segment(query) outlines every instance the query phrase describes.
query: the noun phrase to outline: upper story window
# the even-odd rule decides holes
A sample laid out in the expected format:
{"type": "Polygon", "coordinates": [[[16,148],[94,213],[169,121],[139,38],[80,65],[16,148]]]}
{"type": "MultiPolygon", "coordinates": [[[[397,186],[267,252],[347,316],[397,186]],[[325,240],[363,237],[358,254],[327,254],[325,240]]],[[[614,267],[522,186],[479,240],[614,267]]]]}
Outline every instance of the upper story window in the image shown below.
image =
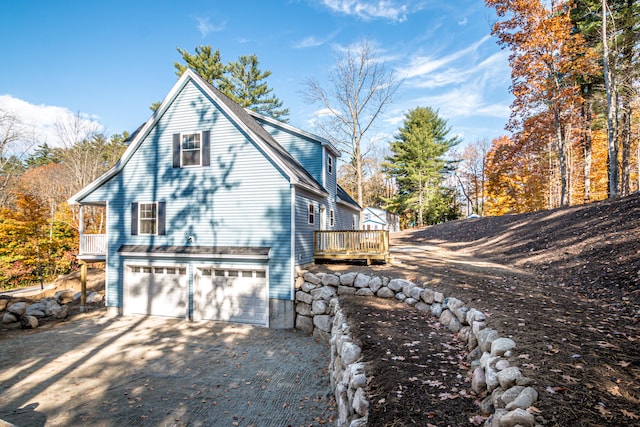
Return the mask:
{"type": "Polygon", "coordinates": [[[328,154],[327,159],[327,170],[329,174],[332,174],[333,172],[333,163],[334,161],[332,156],[328,154]]]}
{"type": "Polygon", "coordinates": [[[165,211],[165,202],[152,202],[150,203],[132,203],[131,208],[131,235],[164,235],[166,218],[165,211]]]}
{"type": "Polygon", "coordinates": [[[210,131],[203,131],[201,132],[196,132],[176,134],[173,135],[173,168],[199,166],[210,166],[210,131]]]}
{"type": "Polygon", "coordinates": [[[182,134],[181,141],[181,166],[201,166],[201,152],[202,146],[200,133],[192,133],[190,134],[182,134]]]}
{"type": "Polygon", "coordinates": [[[315,220],[315,209],[313,203],[309,203],[308,208],[308,223],[310,224],[314,224],[315,220]]]}
{"type": "Polygon", "coordinates": [[[157,234],[157,203],[141,203],[138,205],[139,209],[139,235],[153,235],[157,234]]]}

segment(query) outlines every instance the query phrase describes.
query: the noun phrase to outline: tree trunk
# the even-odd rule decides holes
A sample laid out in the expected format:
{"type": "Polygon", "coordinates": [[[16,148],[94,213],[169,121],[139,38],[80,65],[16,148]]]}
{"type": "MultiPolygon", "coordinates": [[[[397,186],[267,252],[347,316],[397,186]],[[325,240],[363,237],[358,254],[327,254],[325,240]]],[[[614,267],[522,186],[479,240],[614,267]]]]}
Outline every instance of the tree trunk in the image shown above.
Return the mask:
{"type": "Polygon", "coordinates": [[[626,195],[630,194],[631,170],[630,158],[631,154],[631,124],[632,110],[629,99],[625,96],[626,99],[623,101],[622,128],[621,136],[622,160],[621,191],[622,195],[626,195]]]}
{"type": "Polygon", "coordinates": [[[602,0],[602,31],[603,53],[604,75],[606,93],[607,127],[608,155],[608,197],[616,197],[618,194],[618,157],[614,115],[615,107],[614,105],[615,99],[612,95],[613,84],[612,79],[613,76],[610,68],[609,59],[609,53],[607,35],[607,14],[608,6],[606,0],[602,0]]]}
{"type": "Polygon", "coordinates": [[[554,120],[556,129],[557,149],[560,171],[560,179],[561,183],[560,194],[560,207],[569,206],[568,182],[567,175],[568,174],[566,148],[565,132],[559,116],[561,114],[556,109],[554,112],[554,120]]]}
{"type": "Polygon", "coordinates": [[[590,101],[582,104],[583,126],[583,156],[584,160],[583,167],[584,189],[583,199],[584,203],[589,203],[591,200],[590,192],[591,182],[590,178],[592,162],[592,135],[591,131],[592,117],[592,110],[591,112],[592,105],[590,101]]]}

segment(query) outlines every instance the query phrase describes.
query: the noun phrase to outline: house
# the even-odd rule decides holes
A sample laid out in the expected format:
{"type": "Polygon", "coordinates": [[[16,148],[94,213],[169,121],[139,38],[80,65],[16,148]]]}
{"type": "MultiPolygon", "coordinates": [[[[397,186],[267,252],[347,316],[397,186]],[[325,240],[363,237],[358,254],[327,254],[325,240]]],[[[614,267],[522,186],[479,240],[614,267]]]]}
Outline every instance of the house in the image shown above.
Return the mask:
{"type": "Polygon", "coordinates": [[[363,211],[363,215],[362,228],[365,230],[386,230],[392,232],[400,231],[399,217],[397,215],[379,208],[371,207],[366,207],[363,211]]]}
{"type": "Polygon", "coordinates": [[[107,217],[106,235],[81,234],[79,261],[106,261],[106,304],[109,311],[119,314],[138,314],[241,322],[280,328],[294,327],[294,300],[296,269],[313,261],[313,230],[359,229],[360,207],[336,183],[337,148],[323,138],[242,108],[191,70],[187,70],[176,83],[155,113],[137,132],[122,157],[114,167],[68,200],[70,204],[80,205],[81,218],[84,206],[104,206],[107,217]]]}

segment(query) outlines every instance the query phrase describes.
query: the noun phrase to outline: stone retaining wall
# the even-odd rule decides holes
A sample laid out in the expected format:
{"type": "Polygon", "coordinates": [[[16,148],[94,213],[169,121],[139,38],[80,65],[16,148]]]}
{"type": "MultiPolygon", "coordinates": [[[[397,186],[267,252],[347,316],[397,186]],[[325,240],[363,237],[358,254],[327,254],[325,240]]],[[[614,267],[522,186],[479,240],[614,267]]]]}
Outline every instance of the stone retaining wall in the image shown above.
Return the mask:
{"type": "Polygon", "coordinates": [[[524,376],[518,367],[514,365],[516,344],[512,339],[499,336],[498,332],[486,325],[486,317],[480,310],[465,306],[462,301],[406,280],[364,275],[356,272],[317,274],[301,270],[296,281],[296,328],[329,341],[331,345],[330,376],[338,408],[338,420],[336,424],[341,427],[359,427],[367,425],[368,403],[364,386],[366,382],[366,361],[361,360],[361,350],[350,335],[348,326],[338,302],[337,295],[376,296],[382,298],[394,298],[438,318],[440,323],[457,335],[458,340],[465,342],[469,352],[471,388],[478,396],[487,392],[487,397],[482,401],[481,410],[483,414],[491,414],[484,424],[488,427],[511,427],[515,426],[532,427],[536,424],[535,417],[525,410],[537,401],[539,393],[532,387],[533,379],[524,376]]]}

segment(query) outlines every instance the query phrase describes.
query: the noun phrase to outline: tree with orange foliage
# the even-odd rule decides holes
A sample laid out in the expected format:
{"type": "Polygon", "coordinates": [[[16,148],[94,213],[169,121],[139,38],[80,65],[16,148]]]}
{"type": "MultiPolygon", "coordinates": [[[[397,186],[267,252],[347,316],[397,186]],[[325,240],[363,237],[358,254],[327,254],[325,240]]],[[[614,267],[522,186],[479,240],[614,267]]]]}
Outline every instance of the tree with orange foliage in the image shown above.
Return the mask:
{"type": "Polygon", "coordinates": [[[548,132],[554,136],[556,154],[559,163],[561,187],[560,205],[564,206],[569,204],[567,153],[568,148],[567,128],[575,109],[581,105],[582,100],[575,76],[585,74],[585,70],[591,66],[591,55],[582,36],[574,30],[570,15],[572,2],[563,0],[547,2],[540,0],[485,0],[487,5],[496,9],[498,16],[505,19],[495,23],[491,33],[499,38],[499,44],[510,49],[512,53],[509,58],[512,71],[512,92],[516,98],[512,104],[512,113],[508,129],[516,133],[523,131],[526,124],[531,123],[529,119],[547,111],[552,119],[552,127],[548,132]]]}

